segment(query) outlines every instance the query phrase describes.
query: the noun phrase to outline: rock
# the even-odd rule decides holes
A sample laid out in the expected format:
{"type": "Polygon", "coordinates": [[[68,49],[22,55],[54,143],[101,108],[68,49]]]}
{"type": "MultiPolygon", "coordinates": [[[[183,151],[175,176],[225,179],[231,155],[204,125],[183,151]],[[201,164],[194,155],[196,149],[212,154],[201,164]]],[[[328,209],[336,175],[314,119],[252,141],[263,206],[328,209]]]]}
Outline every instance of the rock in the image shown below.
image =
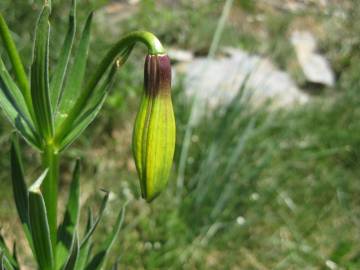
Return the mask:
{"type": "Polygon", "coordinates": [[[296,31],[292,33],[290,40],[295,49],[296,55],[303,72],[308,82],[312,83],[321,84],[326,86],[333,87],[335,83],[335,79],[334,74],[327,59],[321,55],[317,53],[317,46],[316,41],[314,37],[310,32],[304,31],[296,31]]]}
{"type": "Polygon", "coordinates": [[[279,107],[291,107],[295,104],[301,104],[308,101],[308,95],[301,91],[287,73],[276,68],[269,59],[261,57],[257,55],[252,55],[242,50],[229,48],[225,52],[228,56],[217,59],[197,58],[187,64],[185,71],[185,90],[187,95],[192,96],[197,96],[198,100],[202,101],[208,105],[211,109],[220,106],[230,103],[244,84],[244,93],[252,104],[259,105],[266,101],[272,100],[272,105],[279,107]]]}
{"type": "Polygon", "coordinates": [[[194,59],[194,56],[192,52],[191,51],[183,50],[175,48],[171,48],[167,50],[167,52],[171,60],[171,61],[180,62],[188,62],[194,59]]]}

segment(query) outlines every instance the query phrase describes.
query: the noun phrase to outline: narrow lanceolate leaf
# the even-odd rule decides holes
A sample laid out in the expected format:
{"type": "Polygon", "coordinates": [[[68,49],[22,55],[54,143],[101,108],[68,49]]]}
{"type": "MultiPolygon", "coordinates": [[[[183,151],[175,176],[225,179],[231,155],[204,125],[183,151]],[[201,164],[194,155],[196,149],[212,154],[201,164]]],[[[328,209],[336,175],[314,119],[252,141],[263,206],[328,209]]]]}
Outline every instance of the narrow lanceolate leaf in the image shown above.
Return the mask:
{"type": "Polygon", "coordinates": [[[90,14],[87,20],[80,40],[79,47],[77,48],[73,66],[70,68],[68,78],[63,92],[60,97],[60,101],[57,115],[56,116],[56,122],[59,123],[65,119],[68,113],[73,106],[75,102],[81,91],[82,83],[84,79],[86,68],[89,47],[90,39],[90,34],[92,18],[92,14],[90,14]]]}
{"type": "Polygon", "coordinates": [[[124,219],[125,213],[125,206],[124,206],[118,216],[115,224],[112,231],[108,236],[104,242],[100,247],[100,249],[92,259],[88,265],[87,264],[86,270],[97,270],[102,269],[106,261],[106,259],[118,235],[124,219]]]}
{"type": "Polygon", "coordinates": [[[12,79],[7,70],[3,62],[0,57],[0,106],[6,116],[10,122],[28,142],[36,148],[40,147],[39,139],[32,122],[23,97],[20,91],[17,86],[12,79]]]}
{"type": "Polygon", "coordinates": [[[75,233],[72,245],[70,251],[69,256],[63,268],[63,270],[74,270],[78,257],[80,251],[79,246],[79,241],[77,235],[77,233],[75,233]]]}
{"type": "Polygon", "coordinates": [[[109,195],[109,193],[105,191],[106,193],[102,201],[97,219],[94,222],[92,216],[91,211],[89,211],[89,216],[87,226],[84,237],[83,238],[80,244],[80,251],[76,265],[75,270],[84,270],[85,267],[88,262],[89,258],[89,255],[91,251],[92,244],[91,239],[93,234],[103,215],[108,201],[109,195]]]}
{"type": "Polygon", "coordinates": [[[4,19],[0,12],[0,35],[2,39],[5,48],[12,64],[16,78],[18,82],[21,91],[29,108],[32,108],[30,89],[25,69],[19,55],[9,29],[4,19]]]}
{"type": "Polygon", "coordinates": [[[81,243],[80,247],[83,247],[90,239],[94,232],[96,228],[103,216],[109,197],[109,192],[105,191],[105,195],[102,201],[97,219],[95,221],[85,235],[81,243]]]}
{"type": "Polygon", "coordinates": [[[31,92],[36,121],[39,129],[45,139],[50,139],[53,134],[53,116],[50,102],[49,89],[48,59],[49,57],[49,43],[50,25],[48,20],[50,11],[48,6],[45,5],[41,13],[37,24],[34,48],[33,62],[31,68],[31,92]]]}
{"type": "MultiPolygon", "coordinates": [[[[92,244],[90,240],[88,240],[85,244],[80,247],[79,253],[74,270],[84,270],[86,265],[88,261],[91,248],[91,244],[92,244]]],[[[88,209],[88,216],[87,223],[85,231],[85,235],[87,235],[93,226],[94,223],[92,214],[91,209],[88,209]]]]}
{"type": "Polygon", "coordinates": [[[30,231],[30,227],[28,213],[28,193],[26,184],[24,176],[24,171],[22,162],[21,158],[20,149],[17,136],[13,132],[11,143],[11,172],[13,192],[16,206],[19,217],[23,226],[24,232],[26,236],[30,246],[32,249],[32,239],[30,231]]]}
{"type": "Polygon", "coordinates": [[[40,187],[48,171],[45,171],[38,179],[29,189],[29,217],[32,235],[33,239],[34,249],[38,264],[40,269],[45,270],[54,270],[54,259],[51,241],[50,236],[50,231],[47,216],[45,204],[43,197],[40,190],[40,187]]]}
{"type": "Polygon", "coordinates": [[[67,258],[76,233],[76,227],[78,223],[80,211],[80,180],[79,182],[80,174],[80,163],[77,159],[73,174],[73,178],[71,183],[69,196],[63,221],[59,228],[58,233],[58,238],[59,240],[56,251],[57,252],[57,256],[56,262],[58,266],[62,266],[67,258]]]}
{"type": "Polygon", "coordinates": [[[6,244],[4,239],[0,233],[0,253],[4,254],[3,255],[3,259],[5,260],[14,267],[18,267],[18,265],[16,261],[12,256],[10,251],[6,244]]]}
{"type": "Polygon", "coordinates": [[[58,63],[54,72],[50,85],[50,91],[51,103],[54,114],[57,110],[57,107],[60,95],[63,88],[64,81],[70,57],[74,39],[76,30],[76,0],[72,0],[72,7],[70,11],[68,31],[63,44],[58,63]]]}
{"type": "Polygon", "coordinates": [[[68,135],[63,139],[62,139],[59,147],[61,152],[67,147],[82,134],[82,133],[91,123],[95,118],[99,112],[113,84],[116,72],[126,61],[130,54],[134,46],[130,46],[123,51],[120,55],[117,61],[108,72],[107,76],[99,85],[94,91],[93,95],[91,97],[88,101],[81,114],[77,118],[73,124],[72,128],[68,135]]]}
{"type": "Polygon", "coordinates": [[[64,150],[67,147],[75,140],[77,139],[86,128],[95,118],[99,112],[107,96],[108,91],[113,83],[114,77],[115,77],[116,67],[113,67],[110,72],[107,78],[99,88],[101,88],[97,91],[97,95],[91,101],[85,109],[84,107],[84,112],[80,115],[73,125],[72,129],[69,133],[61,142],[59,147],[60,151],[64,150]]]}

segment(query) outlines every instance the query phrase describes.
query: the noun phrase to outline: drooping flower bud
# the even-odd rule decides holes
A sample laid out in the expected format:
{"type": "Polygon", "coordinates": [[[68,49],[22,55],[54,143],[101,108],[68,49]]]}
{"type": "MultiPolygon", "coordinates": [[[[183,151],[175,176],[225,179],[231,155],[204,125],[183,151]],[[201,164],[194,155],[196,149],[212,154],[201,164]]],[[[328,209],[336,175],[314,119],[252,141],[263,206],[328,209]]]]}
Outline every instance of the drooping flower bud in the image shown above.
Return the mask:
{"type": "Polygon", "coordinates": [[[133,135],[133,152],[136,166],[140,180],[142,197],[148,201],[152,200],[166,187],[171,170],[175,146],[175,121],[171,98],[171,69],[169,57],[166,55],[148,55],[145,60],[144,77],[144,90],[139,111],[136,118],[133,135]]]}

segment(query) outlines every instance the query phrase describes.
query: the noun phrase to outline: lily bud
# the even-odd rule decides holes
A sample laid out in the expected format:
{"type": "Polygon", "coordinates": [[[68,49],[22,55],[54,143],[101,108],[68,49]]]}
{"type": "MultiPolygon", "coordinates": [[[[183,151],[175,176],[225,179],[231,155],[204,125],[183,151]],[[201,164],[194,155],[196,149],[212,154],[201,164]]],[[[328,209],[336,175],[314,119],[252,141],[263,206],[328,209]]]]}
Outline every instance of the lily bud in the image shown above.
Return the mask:
{"type": "Polygon", "coordinates": [[[142,197],[148,201],[151,201],[166,187],[170,173],[172,165],[175,146],[175,121],[171,98],[171,69],[169,57],[166,55],[148,55],[145,60],[144,77],[144,90],[139,111],[136,118],[133,135],[133,152],[136,166],[140,181],[142,197]]]}

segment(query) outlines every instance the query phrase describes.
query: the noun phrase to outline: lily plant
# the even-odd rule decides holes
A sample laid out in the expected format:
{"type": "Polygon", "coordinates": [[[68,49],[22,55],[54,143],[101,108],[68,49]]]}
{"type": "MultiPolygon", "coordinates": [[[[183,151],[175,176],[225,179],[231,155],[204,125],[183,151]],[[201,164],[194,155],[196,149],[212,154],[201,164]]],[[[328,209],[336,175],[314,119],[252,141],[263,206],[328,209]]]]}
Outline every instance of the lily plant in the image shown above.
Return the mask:
{"type": "MultiPolygon", "coordinates": [[[[73,46],[77,27],[76,18],[76,0],[72,1],[68,29],[57,64],[52,70],[49,66],[49,52],[51,2],[49,0],[44,3],[37,22],[33,52],[33,59],[28,76],[4,18],[0,13],[0,43],[6,53],[12,68],[10,73],[0,57],[0,106],[15,130],[11,137],[11,175],[15,204],[28,243],[39,269],[44,270],[72,269],[81,270],[103,269],[106,264],[106,258],[118,234],[124,218],[124,208],[121,209],[111,232],[97,248],[93,246],[92,236],[103,214],[109,195],[106,190],[96,219],[89,211],[87,224],[83,235],[79,235],[80,195],[80,162],[76,161],[74,169],[65,212],[62,220],[58,222],[58,188],[60,172],[59,164],[61,155],[80,135],[98,114],[110,90],[117,70],[124,65],[136,43],[142,43],[148,48],[148,54],[145,59],[144,78],[144,89],[134,127],[133,138],[133,153],[139,177],[142,197],[150,202],[166,187],[172,165],[175,143],[175,122],[171,98],[171,72],[170,61],[161,43],[153,34],[143,31],[131,32],[120,39],[112,46],[89,78],[85,78],[92,20],[92,14],[89,15],[83,28],[77,48],[73,46]],[[36,180],[29,184],[22,164],[19,136],[41,154],[42,173],[36,180]]],[[[21,269],[15,247],[11,250],[6,244],[2,236],[0,239],[0,269],[14,270],[21,269]]]]}

